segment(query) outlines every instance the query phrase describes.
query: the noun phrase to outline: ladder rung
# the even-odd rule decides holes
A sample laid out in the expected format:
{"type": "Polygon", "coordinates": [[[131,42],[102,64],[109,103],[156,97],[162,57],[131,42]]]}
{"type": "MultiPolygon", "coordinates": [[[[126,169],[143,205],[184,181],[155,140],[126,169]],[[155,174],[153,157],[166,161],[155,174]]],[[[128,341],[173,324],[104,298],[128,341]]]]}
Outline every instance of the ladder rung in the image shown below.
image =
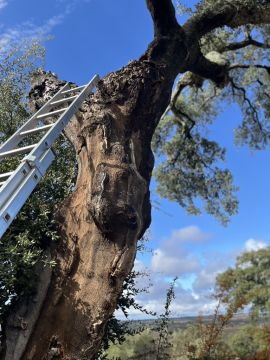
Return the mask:
{"type": "Polygon", "coordinates": [[[57,110],[47,113],[37,116],[37,119],[39,119],[52,116],[55,115],[56,115],[67,110],[67,108],[65,108],[57,110]]]}
{"type": "Polygon", "coordinates": [[[85,88],[85,85],[83,85],[78,87],[72,88],[68,90],[63,91],[62,94],[66,94],[74,91],[78,91],[85,88]]]}
{"type": "Polygon", "coordinates": [[[51,103],[50,104],[50,105],[54,105],[59,104],[73,100],[78,97],[77,96],[77,95],[73,96],[70,97],[66,98],[65,98],[55,101],[51,103]]]}
{"type": "MultiPolygon", "coordinates": [[[[12,175],[13,174],[13,170],[12,172],[8,172],[6,173],[0,174],[0,180],[2,180],[6,179],[12,175]]],[[[1,182],[0,184],[2,184],[1,182]]]]}
{"type": "Polygon", "coordinates": [[[26,146],[24,147],[18,148],[8,151],[1,153],[0,154],[0,158],[6,157],[14,155],[26,153],[33,149],[33,148],[37,146],[37,144],[33,144],[33,145],[26,146]]]}
{"type": "Polygon", "coordinates": [[[40,131],[42,131],[46,129],[50,128],[55,124],[54,123],[46,125],[36,128],[21,132],[20,135],[26,135],[36,133],[40,131]]]}
{"type": "Polygon", "coordinates": [[[1,182],[0,181],[0,186],[2,186],[7,182],[5,181],[1,182]]]}

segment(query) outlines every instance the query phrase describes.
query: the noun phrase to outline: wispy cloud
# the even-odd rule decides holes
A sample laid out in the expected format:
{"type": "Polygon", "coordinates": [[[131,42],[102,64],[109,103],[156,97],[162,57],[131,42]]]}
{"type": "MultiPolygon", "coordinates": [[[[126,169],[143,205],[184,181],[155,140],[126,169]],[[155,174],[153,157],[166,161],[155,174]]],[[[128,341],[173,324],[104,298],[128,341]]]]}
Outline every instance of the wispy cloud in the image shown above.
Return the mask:
{"type": "Polygon", "coordinates": [[[4,30],[0,35],[0,47],[5,48],[14,43],[20,42],[26,40],[38,39],[43,40],[50,34],[55,27],[63,22],[66,15],[62,14],[60,15],[54,16],[49,19],[43,24],[39,26],[33,23],[28,21],[16,26],[4,30]]]}
{"type": "MultiPolygon", "coordinates": [[[[61,12],[57,15],[55,15],[49,18],[42,24],[37,24],[31,21],[27,21],[9,28],[2,27],[2,31],[0,33],[0,46],[2,49],[7,47],[11,44],[15,42],[20,42],[27,39],[31,40],[32,39],[46,40],[49,35],[52,35],[54,28],[62,24],[66,19],[75,9],[78,4],[82,1],[76,0],[59,0],[56,2],[60,5],[61,3],[61,12]]],[[[0,9],[7,5],[7,0],[0,0],[0,9]]],[[[89,0],[82,0],[85,2],[89,2],[89,0]]]]}
{"type": "Polygon", "coordinates": [[[7,6],[8,2],[7,0],[0,0],[0,10],[1,10],[5,7],[7,6]]]}

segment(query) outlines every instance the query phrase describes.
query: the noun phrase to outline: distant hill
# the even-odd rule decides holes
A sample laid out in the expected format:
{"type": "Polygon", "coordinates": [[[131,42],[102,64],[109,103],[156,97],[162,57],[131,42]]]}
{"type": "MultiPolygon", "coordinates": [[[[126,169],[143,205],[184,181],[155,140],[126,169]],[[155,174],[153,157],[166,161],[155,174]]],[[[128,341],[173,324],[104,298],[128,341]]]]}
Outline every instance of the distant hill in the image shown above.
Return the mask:
{"type": "MultiPolygon", "coordinates": [[[[174,331],[186,328],[190,324],[197,322],[199,318],[203,320],[203,322],[208,322],[210,323],[213,319],[213,315],[206,316],[190,316],[171,318],[169,324],[169,331],[174,331]]],[[[227,331],[231,330],[238,327],[252,323],[257,324],[270,323],[270,317],[262,317],[256,320],[252,320],[247,313],[240,313],[235,315],[227,328],[227,331]]],[[[129,327],[134,330],[142,327],[146,328],[155,326],[155,319],[146,319],[142,320],[132,320],[126,321],[129,323],[129,327]]]]}

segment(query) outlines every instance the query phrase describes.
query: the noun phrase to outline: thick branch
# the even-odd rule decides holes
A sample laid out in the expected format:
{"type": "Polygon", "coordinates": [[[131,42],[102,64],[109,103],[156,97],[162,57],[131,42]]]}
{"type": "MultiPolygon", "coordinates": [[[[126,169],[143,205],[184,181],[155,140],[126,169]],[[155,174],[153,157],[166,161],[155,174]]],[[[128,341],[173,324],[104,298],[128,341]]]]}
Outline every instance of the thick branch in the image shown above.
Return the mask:
{"type": "Polygon", "coordinates": [[[164,36],[169,34],[173,34],[177,30],[179,30],[179,25],[176,19],[175,14],[175,9],[171,1],[172,0],[146,0],[148,8],[151,14],[153,20],[155,33],[155,37],[164,36]]]}
{"type": "Polygon", "coordinates": [[[210,60],[203,56],[203,55],[200,51],[197,56],[197,60],[193,65],[192,63],[189,69],[189,70],[201,77],[212,80],[213,81],[218,85],[223,85],[227,83],[228,77],[228,64],[224,63],[218,63],[210,60]]]}
{"type": "Polygon", "coordinates": [[[228,26],[234,28],[247,24],[265,24],[270,23],[270,4],[264,3],[259,1],[255,2],[244,2],[241,0],[228,1],[220,0],[215,2],[215,5],[207,8],[201,13],[195,15],[187,21],[183,28],[187,33],[192,34],[198,38],[202,37],[213,30],[224,26],[228,26]]]}

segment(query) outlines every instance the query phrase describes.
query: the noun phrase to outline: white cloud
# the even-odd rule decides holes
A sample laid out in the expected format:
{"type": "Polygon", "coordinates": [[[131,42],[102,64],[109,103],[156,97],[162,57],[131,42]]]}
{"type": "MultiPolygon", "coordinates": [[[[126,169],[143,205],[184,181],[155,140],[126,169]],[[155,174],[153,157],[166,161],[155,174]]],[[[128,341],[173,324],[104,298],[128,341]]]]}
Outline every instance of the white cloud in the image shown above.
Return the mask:
{"type": "Polygon", "coordinates": [[[267,247],[269,245],[265,242],[260,240],[256,240],[252,238],[248,240],[247,240],[244,247],[245,251],[251,252],[252,251],[256,251],[267,247]]]}
{"type": "Polygon", "coordinates": [[[207,269],[202,269],[197,275],[196,279],[193,284],[193,288],[197,291],[205,290],[213,288],[213,286],[215,282],[216,274],[217,276],[218,271],[215,272],[207,271],[207,269]]]}
{"type": "Polygon", "coordinates": [[[8,2],[7,0],[0,0],[0,10],[1,10],[5,7],[7,6],[8,2]]]}
{"type": "MultiPolygon", "coordinates": [[[[177,275],[179,276],[175,289],[175,298],[172,304],[172,316],[186,316],[202,314],[204,315],[213,314],[215,308],[217,304],[211,295],[213,294],[216,276],[221,272],[225,271],[228,267],[234,265],[237,257],[243,249],[240,248],[230,252],[218,251],[196,255],[194,252],[195,246],[208,239],[209,235],[196,226],[191,226],[173,231],[170,236],[162,240],[157,248],[153,253],[151,260],[151,266],[150,281],[153,285],[149,288],[149,279],[147,278],[141,278],[138,282],[141,288],[148,288],[150,292],[139,294],[136,298],[139,304],[143,306],[147,309],[161,314],[164,310],[164,305],[166,296],[166,292],[173,277],[177,275]]],[[[267,247],[267,243],[260,240],[250,239],[245,242],[245,250],[249,251],[261,249],[267,247]]],[[[131,318],[140,319],[145,318],[145,315],[136,310],[132,310],[130,314],[131,318]]],[[[136,269],[141,270],[144,268],[143,261],[141,260],[135,262],[136,269]]]]}
{"type": "MultiPolygon", "coordinates": [[[[200,313],[206,314],[210,314],[217,303],[207,295],[197,295],[192,291],[183,289],[183,288],[178,280],[175,290],[175,298],[172,303],[170,310],[172,311],[171,316],[174,317],[196,315],[200,313]]],[[[149,293],[139,294],[136,298],[137,302],[149,311],[155,312],[159,315],[164,312],[164,306],[166,299],[166,292],[169,286],[169,281],[167,280],[159,274],[152,274],[152,280],[153,286],[149,289],[149,293]]],[[[146,318],[146,315],[135,309],[130,309],[129,314],[130,318],[137,319],[142,319],[146,318]]],[[[120,310],[116,314],[118,318],[124,318],[120,310]]]]}
{"type": "Polygon", "coordinates": [[[197,243],[205,240],[209,238],[209,234],[205,233],[199,228],[196,226],[190,226],[181,228],[172,232],[170,237],[163,240],[158,248],[154,252],[152,259],[151,267],[154,272],[162,272],[167,275],[174,276],[180,276],[184,274],[191,273],[198,271],[200,267],[200,262],[198,258],[187,251],[184,246],[189,243],[197,243]]]}
{"type": "Polygon", "coordinates": [[[178,243],[191,242],[200,242],[206,240],[210,237],[208,233],[203,232],[199,227],[195,226],[190,226],[175,230],[173,231],[171,237],[171,241],[175,242],[176,240],[178,243]]]}
{"type": "MultiPolygon", "coordinates": [[[[10,28],[4,29],[0,35],[0,46],[2,49],[15,42],[21,42],[21,40],[30,39],[38,39],[43,40],[47,38],[52,32],[55,27],[63,23],[67,17],[73,12],[77,4],[78,4],[82,1],[76,0],[65,0],[61,2],[60,0],[62,9],[60,14],[52,16],[46,20],[43,24],[39,25],[33,22],[28,21],[10,28]]],[[[0,10],[7,5],[7,0],[0,0],[0,10]]],[[[85,3],[89,2],[89,0],[84,0],[85,3]]]]}
{"type": "Polygon", "coordinates": [[[162,272],[167,275],[174,276],[179,276],[187,273],[191,273],[196,271],[201,267],[197,258],[185,252],[180,249],[175,249],[175,251],[171,253],[167,251],[160,249],[156,249],[152,258],[152,270],[155,272],[162,272]]]}
{"type": "Polygon", "coordinates": [[[17,42],[21,42],[22,40],[33,39],[37,39],[44,40],[52,31],[55,27],[63,22],[66,15],[62,14],[60,15],[54,16],[48,19],[43,25],[37,26],[31,22],[25,22],[12,28],[9,28],[3,31],[0,35],[0,46],[2,49],[9,46],[9,45],[17,42]]]}

